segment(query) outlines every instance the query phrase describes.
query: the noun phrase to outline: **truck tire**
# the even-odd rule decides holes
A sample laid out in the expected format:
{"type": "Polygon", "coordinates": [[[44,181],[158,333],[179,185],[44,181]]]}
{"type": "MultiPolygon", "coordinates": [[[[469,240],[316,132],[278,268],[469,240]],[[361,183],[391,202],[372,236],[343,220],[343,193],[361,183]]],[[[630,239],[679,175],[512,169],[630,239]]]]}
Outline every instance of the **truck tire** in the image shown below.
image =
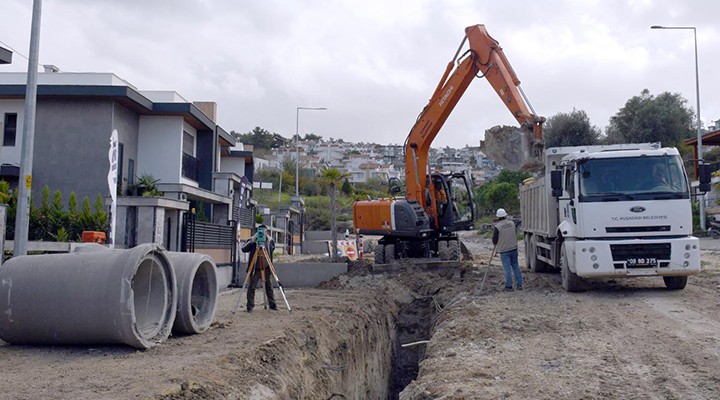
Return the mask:
{"type": "Polygon", "coordinates": [[[395,244],[386,244],[384,247],[384,259],[386,264],[392,263],[395,259],[395,244]]]}
{"type": "Polygon", "coordinates": [[[439,240],[438,243],[438,254],[441,260],[444,261],[449,260],[450,258],[449,250],[448,246],[448,242],[444,240],[439,240]]]}
{"type": "Polygon", "coordinates": [[[576,273],[574,273],[569,269],[565,243],[561,244],[560,259],[560,264],[562,283],[563,288],[568,292],[580,292],[584,290],[584,286],[582,278],[578,277],[576,273]]]}
{"type": "Polygon", "coordinates": [[[534,272],[536,259],[533,250],[535,249],[531,249],[530,238],[530,234],[525,234],[524,237],[525,264],[526,268],[534,272]]]}
{"type": "Polygon", "coordinates": [[[384,264],[385,262],[384,254],[385,250],[385,245],[381,244],[378,244],[374,249],[374,264],[384,264]]]}
{"type": "Polygon", "coordinates": [[[663,279],[667,289],[672,290],[681,290],[686,287],[688,276],[664,276],[663,279]]]}
{"type": "Polygon", "coordinates": [[[525,242],[525,250],[526,266],[533,272],[545,272],[549,269],[547,264],[537,258],[537,240],[536,236],[532,235],[527,235],[525,242]]]}
{"type": "Polygon", "coordinates": [[[461,258],[461,254],[460,243],[458,239],[448,240],[447,244],[449,260],[455,261],[459,261],[461,258]]]}

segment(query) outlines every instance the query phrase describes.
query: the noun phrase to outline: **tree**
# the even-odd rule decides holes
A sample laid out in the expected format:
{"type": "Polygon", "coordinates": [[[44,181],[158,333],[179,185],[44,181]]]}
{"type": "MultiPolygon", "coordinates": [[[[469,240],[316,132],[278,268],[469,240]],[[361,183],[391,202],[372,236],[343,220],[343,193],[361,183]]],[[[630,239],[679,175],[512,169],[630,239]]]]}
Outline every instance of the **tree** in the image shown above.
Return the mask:
{"type": "Polygon", "coordinates": [[[348,180],[349,179],[345,179],[342,185],[341,190],[346,196],[349,196],[353,194],[353,190],[352,186],[348,180]]]}
{"type": "Polygon", "coordinates": [[[508,170],[502,170],[493,180],[489,181],[477,188],[474,196],[477,202],[479,212],[494,212],[498,208],[505,208],[508,213],[513,214],[519,212],[518,188],[521,183],[531,175],[526,172],[515,172],[508,170]]]}
{"type": "Polygon", "coordinates": [[[256,127],[251,131],[243,134],[233,131],[232,130],[231,135],[244,144],[250,144],[259,149],[268,149],[281,147],[287,139],[276,133],[272,133],[260,127],[256,127]]]}
{"type": "Polygon", "coordinates": [[[544,139],[546,148],[553,147],[567,146],[590,145],[597,144],[601,136],[601,130],[595,126],[591,124],[588,116],[585,111],[573,109],[571,113],[558,113],[548,119],[544,125],[544,139]]]}
{"type": "Polygon", "coordinates": [[[665,146],[679,146],[684,140],[693,136],[693,124],[694,112],[687,105],[687,100],[677,93],[664,92],[657,96],[652,96],[648,90],[644,89],[639,96],[635,96],[628,100],[623,108],[610,118],[610,123],[606,131],[608,143],[629,143],[660,142],[665,146]]]}
{"type": "Polygon", "coordinates": [[[336,186],[350,175],[344,174],[335,168],[324,168],[319,176],[329,185],[329,189],[331,220],[332,250],[332,255],[333,261],[337,261],[337,221],[335,201],[336,191],[336,186]]]}
{"type": "Polygon", "coordinates": [[[307,135],[306,133],[303,139],[303,140],[308,141],[320,141],[322,138],[323,137],[315,134],[309,133],[307,135]]]}

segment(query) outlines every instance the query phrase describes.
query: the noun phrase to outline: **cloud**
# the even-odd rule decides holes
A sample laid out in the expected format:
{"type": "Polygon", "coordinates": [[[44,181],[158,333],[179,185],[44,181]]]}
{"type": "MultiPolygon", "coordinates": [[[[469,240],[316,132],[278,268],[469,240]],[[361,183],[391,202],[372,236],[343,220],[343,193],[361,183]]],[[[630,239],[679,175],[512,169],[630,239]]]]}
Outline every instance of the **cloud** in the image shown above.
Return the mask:
{"type": "MultiPolygon", "coordinates": [[[[137,0],[44,0],[40,60],[60,67],[64,71],[113,72],[143,90],[173,90],[190,100],[216,100],[219,122],[225,129],[246,132],[257,126],[288,136],[295,134],[297,106],[328,107],[326,112],[302,112],[299,130],[329,137],[385,143],[402,143],[461,41],[466,26],[482,23],[500,43],[537,112],[547,117],[576,108],[585,110],[593,123],[601,127],[630,98],[646,88],[655,94],[665,91],[678,92],[695,105],[694,42],[690,32],[649,30],[650,25],[697,25],[703,120],[718,119],[719,102],[713,90],[720,82],[713,69],[719,39],[715,28],[720,2],[697,0],[681,2],[669,0],[592,0],[498,1],[485,0],[411,1],[351,0],[290,2],[286,1],[158,0],[149,2],[137,0]]],[[[467,90],[436,140],[436,146],[477,144],[486,128],[516,122],[487,83],[477,79],[467,90]]],[[[0,14],[14,16],[0,27],[0,39],[27,55],[31,4],[25,0],[2,0],[0,14]]],[[[0,67],[0,71],[24,71],[27,61],[15,56],[13,65],[0,67]]]]}

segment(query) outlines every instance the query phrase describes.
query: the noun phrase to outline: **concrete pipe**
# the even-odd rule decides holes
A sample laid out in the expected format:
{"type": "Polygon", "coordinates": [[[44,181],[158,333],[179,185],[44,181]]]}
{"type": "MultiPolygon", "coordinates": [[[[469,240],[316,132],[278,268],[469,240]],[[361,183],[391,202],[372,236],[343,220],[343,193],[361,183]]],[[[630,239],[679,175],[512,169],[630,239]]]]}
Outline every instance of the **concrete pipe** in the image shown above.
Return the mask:
{"type": "Polygon", "coordinates": [[[163,248],[153,244],[144,244],[128,250],[89,251],[64,254],[25,256],[14,257],[0,268],[0,340],[15,344],[107,344],[122,343],[141,349],[152,347],[168,339],[175,316],[177,291],[175,274],[163,248]]]}
{"type": "Polygon", "coordinates": [[[218,288],[216,272],[216,265],[212,258],[204,254],[173,252],[168,252],[168,257],[176,274],[178,285],[177,308],[173,331],[178,333],[193,334],[201,333],[207,330],[213,321],[216,309],[218,288]]]}

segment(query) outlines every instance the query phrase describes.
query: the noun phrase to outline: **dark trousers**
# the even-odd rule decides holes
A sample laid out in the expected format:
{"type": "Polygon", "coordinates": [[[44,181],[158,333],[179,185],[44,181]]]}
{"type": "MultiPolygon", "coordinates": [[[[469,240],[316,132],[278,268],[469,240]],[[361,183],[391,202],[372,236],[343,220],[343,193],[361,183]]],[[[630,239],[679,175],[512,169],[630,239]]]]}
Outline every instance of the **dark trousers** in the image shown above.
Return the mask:
{"type": "Polygon", "coordinates": [[[258,259],[252,273],[247,291],[247,309],[252,309],[254,306],[255,290],[261,278],[261,270],[264,268],[265,275],[264,288],[268,301],[270,309],[275,309],[277,308],[274,296],[271,279],[271,273],[269,267],[265,266],[264,259],[262,262],[258,259]]]}

